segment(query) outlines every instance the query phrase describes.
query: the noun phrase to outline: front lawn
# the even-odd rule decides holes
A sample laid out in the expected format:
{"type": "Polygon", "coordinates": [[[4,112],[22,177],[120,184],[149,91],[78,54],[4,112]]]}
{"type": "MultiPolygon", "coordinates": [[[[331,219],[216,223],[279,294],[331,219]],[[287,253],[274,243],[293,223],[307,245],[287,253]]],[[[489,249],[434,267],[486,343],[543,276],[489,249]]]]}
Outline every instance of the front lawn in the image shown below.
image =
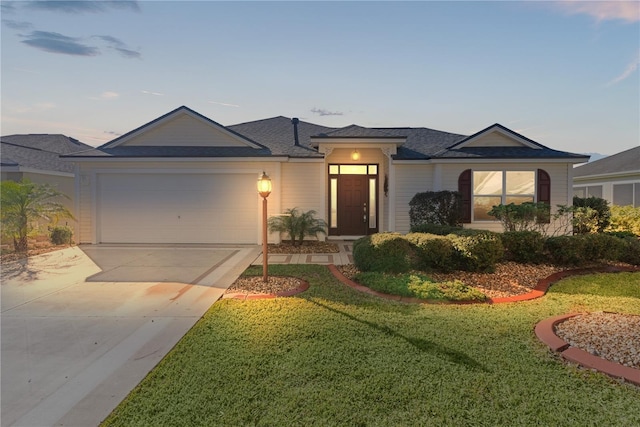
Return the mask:
{"type": "Polygon", "coordinates": [[[576,290],[582,285],[571,279],[553,286],[547,296],[530,302],[498,305],[411,305],[387,301],[355,291],[338,283],[324,266],[312,265],[270,266],[271,274],[304,277],[311,285],[309,290],[295,297],[253,301],[225,300],[218,302],[111,415],[104,426],[237,426],[254,425],[287,426],[293,425],[352,426],[444,425],[459,426],[532,425],[541,426],[640,425],[640,389],[566,364],[535,338],[532,327],[539,321],[550,316],[575,311],[611,311],[640,314],[640,300],[634,290],[640,288],[640,273],[607,276],[599,283],[616,282],[616,294],[604,296],[593,288],[587,295],[576,290]]]}

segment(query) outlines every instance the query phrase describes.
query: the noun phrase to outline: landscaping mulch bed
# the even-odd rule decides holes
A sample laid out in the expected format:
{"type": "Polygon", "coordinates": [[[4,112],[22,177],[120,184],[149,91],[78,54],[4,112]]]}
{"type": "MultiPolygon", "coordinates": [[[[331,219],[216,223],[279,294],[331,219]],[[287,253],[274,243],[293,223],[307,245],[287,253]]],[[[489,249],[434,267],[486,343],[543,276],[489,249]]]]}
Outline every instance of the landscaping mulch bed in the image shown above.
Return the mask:
{"type": "Polygon", "coordinates": [[[299,287],[302,280],[292,277],[269,276],[267,284],[264,282],[262,276],[241,276],[226,290],[225,294],[237,293],[254,294],[276,294],[290,291],[299,287]]]}
{"type": "Polygon", "coordinates": [[[38,246],[30,247],[26,253],[17,253],[12,251],[8,251],[0,255],[0,263],[3,264],[27,258],[33,256],[39,255],[63,249],[76,245],[55,245],[49,244],[38,246]]]}

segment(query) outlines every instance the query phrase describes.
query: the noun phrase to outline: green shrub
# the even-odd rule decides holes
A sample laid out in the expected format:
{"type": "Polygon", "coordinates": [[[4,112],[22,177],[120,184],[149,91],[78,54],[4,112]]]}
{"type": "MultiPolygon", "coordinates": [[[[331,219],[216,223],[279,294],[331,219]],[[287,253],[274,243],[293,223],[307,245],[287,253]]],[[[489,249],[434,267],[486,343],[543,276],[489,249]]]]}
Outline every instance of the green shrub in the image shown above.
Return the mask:
{"type": "Polygon", "coordinates": [[[503,227],[504,231],[545,231],[548,225],[550,218],[550,206],[542,202],[537,203],[531,202],[525,202],[518,204],[512,203],[505,205],[502,204],[491,207],[493,208],[487,213],[500,221],[503,227]]]}
{"type": "Polygon", "coordinates": [[[444,236],[422,233],[411,233],[406,235],[406,239],[414,245],[416,249],[416,261],[415,268],[422,270],[434,270],[446,272],[454,270],[456,267],[455,250],[451,239],[444,236]]]}
{"type": "Polygon", "coordinates": [[[484,233],[473,235],[450,235],[455,250],[459,268],[469,271],[492,272],[495,268],[495,264],[503,259],[504,255],[504,248],[500,238],[497,233],[483,232],[484,233]]]}
{"type": "Polygon", "coordinates": [[[54,245],[71,244],[72,242],[73,231],[70,227],[66,226],[56,226],[51,228],[50,229],[50,240],[54,245]]]}
{"type": "Polygon", "coordinates": [[[380,233],[364,237],[354,242],[353,251],[354,263],[359,270],[364,271],[371,271],[399,273],[408,271],[416,260],[415,249],[410,242],[398,233],[380,233]]]}
{"type": "Polygon", "coordinates": [[[541,233],[534,231],[509,231],[504,233],[500,236],[505,252],[505,259],[521,263],[539,263],[545,260],[544,247],[545,238],[541,233]]]}
{"type": "Polygon", "coordinates": [[[465,230],[461,227],[429,223],[424,223],[419,225],[411,226],[411,233],[422,233],[440,235],[457,234],[465,230]]]}
{"type": "Polygon", "coordinates": [[[594,234],[589,234],[572,236],[575,238],[582,239],[584,242],[583,256],[585,261],[598,261],[602,260],[609,261],[616,261],[620,259],[624,244],[622,239],[602,233],[598,233],[594,234]]]}
{"type": "Polygon", "coordinates": [[[580,265],[585,261],[583,256],[585,243],[584,239],[574,238],[577,236],[556,236],[548,238],[545,242],[545,251],[550,262],[559,265],[572,265],[576,266],[580,265]]]}
{"type": "Polygon", "coordinates": [[[611,217],[609,226],[607,227],[607,231],[614,232],[622,232],[629,233],[636,236],[640,236],[640,207],[622,206],[612,205],[610,208],[611,217]]]}
{"type": "Polygon", "coordinates": [[[411,227],[427,223],[454,226],[461,224],[461,197],[460,193],[453,191],[439,191],[437,192],[429,191],[415,194],[409,203],[410,209],[409,214],[411,227]]]}
{"type": "Polygon", "coordinates": [[[636,238],[623,238],[622,241],[622,247],[619,258],[619,261],[625,262],[633,265],[640,266],[640,239],[636,238]]]}
{"type": "Polygon", "coordinates": [[[611,211],[607,201],[601,198],[593,197],[583,198],[573,197],[574,215],[574,234],[581,234],[602,232],[610,225],[611,215],[611,211]]]}

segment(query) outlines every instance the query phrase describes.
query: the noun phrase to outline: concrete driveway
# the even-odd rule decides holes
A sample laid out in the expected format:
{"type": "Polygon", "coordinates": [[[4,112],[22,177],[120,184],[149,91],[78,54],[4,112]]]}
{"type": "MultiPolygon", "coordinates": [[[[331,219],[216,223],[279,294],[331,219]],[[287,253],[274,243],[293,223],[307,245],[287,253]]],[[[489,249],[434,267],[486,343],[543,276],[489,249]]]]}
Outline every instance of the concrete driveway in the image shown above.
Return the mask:
{"type": "Polygon", "coordinates": [[[246,267],[258,256],[260,249],[256,246],[184,247],[86,246],[66,249],[3,266],[1,293],[1,426],[94,426],[101,422],[199,319],[246,267]]]}

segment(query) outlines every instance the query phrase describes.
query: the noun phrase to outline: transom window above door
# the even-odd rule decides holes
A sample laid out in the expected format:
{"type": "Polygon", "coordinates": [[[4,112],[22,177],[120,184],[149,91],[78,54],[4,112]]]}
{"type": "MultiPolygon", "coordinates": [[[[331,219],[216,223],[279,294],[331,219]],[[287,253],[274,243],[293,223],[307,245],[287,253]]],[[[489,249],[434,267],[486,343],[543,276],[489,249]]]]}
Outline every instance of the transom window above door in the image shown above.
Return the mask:
{"type": "Polygon", "coordinates": [[[342,165],[333,164],[329,166],[329,174],[332,175],[348,174],[349,175],[377,175],[378,164],[362,165],[354,165],[350,164],[342,165]]]}

